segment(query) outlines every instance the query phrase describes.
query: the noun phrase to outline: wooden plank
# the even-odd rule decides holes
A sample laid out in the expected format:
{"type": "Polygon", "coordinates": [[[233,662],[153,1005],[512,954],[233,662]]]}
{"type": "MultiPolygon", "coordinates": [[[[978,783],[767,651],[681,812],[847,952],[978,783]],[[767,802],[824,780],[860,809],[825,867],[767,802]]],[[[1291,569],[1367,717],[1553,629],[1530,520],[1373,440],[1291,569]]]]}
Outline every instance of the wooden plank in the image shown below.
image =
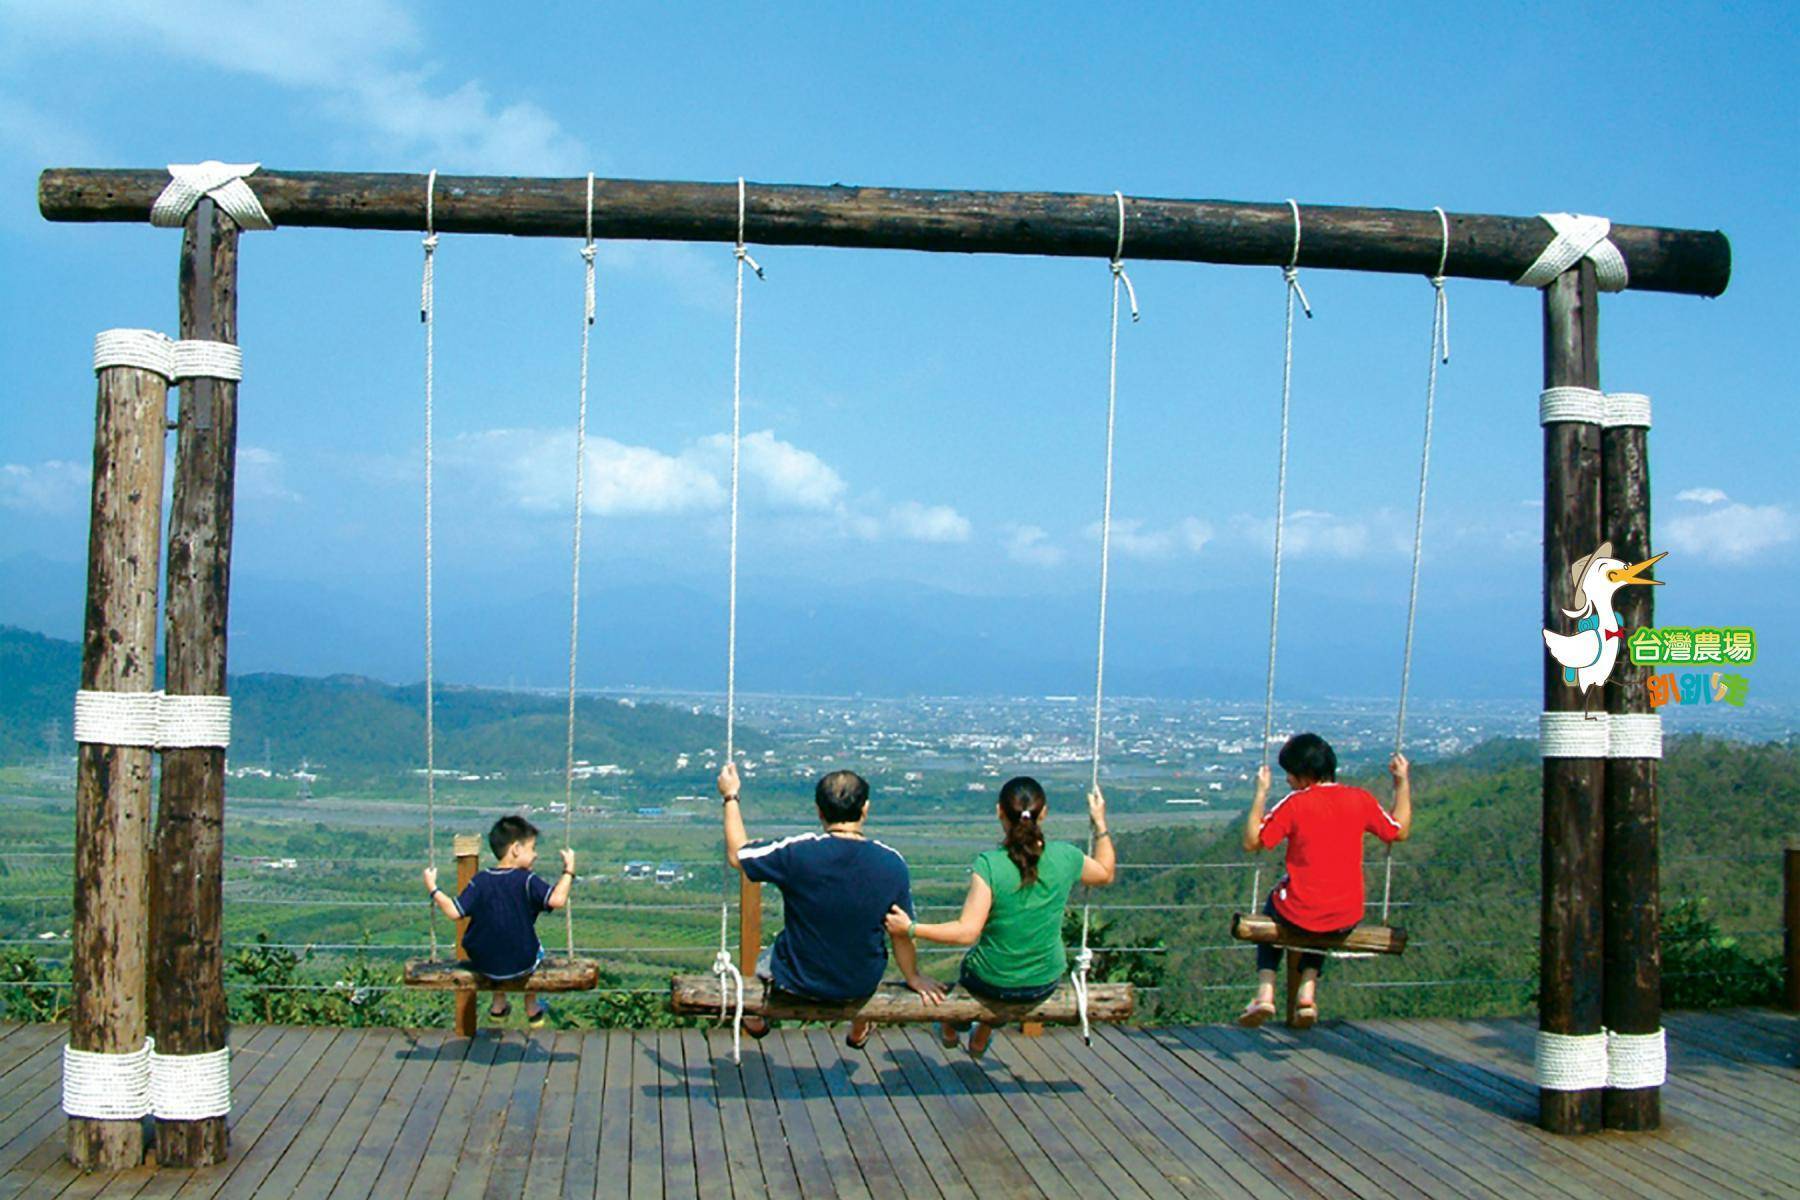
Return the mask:
{"type": "Polygon", "coordinates": [[[580,1066],[581,1035],[575,1031],[559,1031],[548,1037],[549,1057],[536,1124],[531,1136],[528,1166],[522,1184],[522,1194],[529,1196],[560,1196],[564,1191],[580,1066]]]}
{"type": "Polygon", "coordinates": [[[655,1090],[657,1083],[652,1040],[647,1046],[639,1032],[626,1034],[629,1040],[631,1083],[630,1113],[629,1200],[664,1200],[662,1144],[663,1132],[661,1127],[659,1099],[655,1090]]]}
{"type": "MultiPolygon", "coordinates": [[[[929,1006],[904,983],[885,982],[868,999],[841,1003],[809,1002],[767,987],[763,981],[745,978],[744,1011],[771,1018],[827,1022],[869,1020],[884,1024],[984,1020],[996,1024],[1016,1024],[1024,1020],[1063,1025],[1079,1023],[1079,1011],[1071,988],[1065,984],[1042,1002],[1009,1004],[986,1001],[960,989],[951,993],[941,1004],[929,1006]]],[[[718,1016],[722,999],[716,978],[710,975],[675,975],[671,981],[671,1010],[683,1015],[718,1016]]],[[[1089,988],[1089,1017],[1094,1022],[1128,1021],[1135,1009],[1135,993],[1129,984],[1096,983],[1089,988]]]]}
{"type": "Polygon", "coordinates": [[[671,1200],[690,1200],[698,1195],[698,1172],[689,1106],[685,1059],[675,1030],[644,1031],[642,1049],[656,1073],[653,1081],[644,1085],[652,1089],[658,1101],[663,1154],[662,1171],[664,1195],[671,1200]]]}
{"type": "Polygon", "coordinates": [[[559,958],[547,958],[530,975],[514,979],[495,981],[458,962],[441,960],[408,960],[404,965],[403,982],[405,986],[425,990],[461,991],[556,992],[591,990],[598,986],[598,963],[592,960],[559,958]]]}
{"type": "Polygon", "coordinates": [[[526,1177],[545,1099],[545,1086],[552,1064],[553,1037],[527,1038],[496,1143],[487,1157],[491,1160],[491,1171],[487,1172],[486,1186],[477,1192],[472,1183],[481,1173],[470,1173],[470,1186],[464,1187],[461,1173],[450,1195],[480,1195],[500,1200],[524,1195],[526,1177]]]}
{"type": "Polygon", "coordinates": [[[334,1177],[347,1160],[351,1141],[347,1135],[336,1143],[334,1154],[326,1149],[339,1122],[336,1118],[350,1106],[372,1067],[378,1064],[387,1069],[383,1057],[371,1052],[371,1042],[378,1046],[385,1038],[385,1031],[370,1031],[357,1038],[349,1054],[339,1066],[310,1111],[300,1112],[292,1138],[276,1150],[269,1133],[259,1140],[258,1147],[270,1147],[273,1161],[260,1180],[228,1183],[225,1194],[293,1197],[300,1181],[316,1159],[329,1156],[335,1166],[334,1177]]]}
{"type": "MultiPolygon", "coordinates": [[[[440,1042],[437,1056],[429,1065],[425,1077],[381,1163],[367,1194],[373,1197],[403,1196],[423,1161],[446,1106],[465,1070],[469,1068],[468,1060],[482,1041],[452,1036],[440,1042]]],[[[360,1189],[362,1181],[368,1177],[366,1167],[356,1171],[354,1187],[360,1189]]],[[[340,1181],[340,1188],[350,1181],[350,1172],[346,1172],[346,1179],[340,1181]]]]}
{"type": "MultiPolygon", "coordinates": [[[[1118,237],[1118,202],[1112,194],[959,191],[753,183],[746,190],[747,235],[753,242],[954,252],[1111,257],[1118,237]]],[[[1287,204],[1127,197],[1127,257],[1285,267],[1294,252],[1294,215],[1287,204]]],[[[427,187],[426,175],[288,171],[264,168],[249,183],[276,225],[422,231],[427,187]]],[[[1298,265],[1432,276],[1443,259],[1443,227],[1436,211],[1301,205],[1304,234],[1298,265]]],[[[587,180],[439,175],[435,185],[434,228],[439,232],[477,232],[574,238],[585,233],[587,180]]],[[[600,238],[733,242],[738,234],[737,184],[596,179],[591,234],[600,238]]],[[[1608,235],[1628,261],[1631,288],[1718,296],[1730,278],[1730,246],[1723,233],[1613,224],[1608,235]]],[[[141,224],[168,180],[166,171],[52,168],[38,177],[39,212],[52,221],[122,221],[141,224]]],[[[1449,275],[1511,281],[1525,273],[1552,238],[1539,217],[1450,213],[1449,275]]]]}
{"type": "Polygon", "coordinates": [[[414,1035],[402,1032],[382,1043],[381,1053],[401,1060],[396,1075],[375,1111],[358,1130],[358,1135],[343,1169],[331,1183],[330,1200],[368,1200],[391,1151],[397,1146],[413,1105],[425,1095],[432,1068],[447,1051],[459,1057],[463,1046],[446,1031],[434,1030],[414,1035]]]}
{"type": "Polygon", "coordinates": [[[850,1145],[873,1197],[882,1200],[897,1196],[927,1200],[942,1195],[919,1154],[904,1123],[900,1122],[873,1076],[873,1066],[864,1055],[840,1054],[830,1031],[813,1028],[795,1036],[811,1054],[838,1114],[839,1124],[851,1133],[850,1145]],[[860,1085],[858,1077],[866,1077],[869,1082],[860,1085]]]}
{"type": "Polygon", "coordinates": [[[607,1033],[600,1029],[570,1035],[577,1056],[575,1084],[562,1186],[563,1194],[582,1200],[590,1200],[597,1195],[600,1185],[600,1145],[605,1109],[604,1083],[607,1069],[607,1033]]]}
{"type": "Polygon", "coordinates": [[[789,1144],[802,1193],[810,1199],[843,1195],[867,1200],[868,1193],[853,1158],[843,1143],[843,1135],[834,1114],[819,1114],[800,1071],[794,1064],[789,1032],[777,1032],[761,1043],[762,1054],[768,1067],[773,1092],[781,1117],[781,1125],[789,1144]],[[815,1116],[820,1117],[824,1124],[815,1126],[815,1116]]]}
{"type": "Polygon", "coordinates": [[[995,1128],[959,1085],[948,1086],[935,1077],[928,1060],[899,1029],[880,1029],[874,1036],[880,1040],[882,1052],[898,1067],[966,1180],[978,1195],[1030,1195],[1035,1189],[1034,1181],[1016,1157],[1005,1134],[995,1128]]]}
{"type": "Polygon", "coordinates": [[[743,1056],[740,1071],[748,1116],[748,1128],[757,1146],[765,1187],[770,1196],[785,1200],[798,1200],[802,1196],[798,1173],[793,1153],[783,1132],[780,1111],[775,1099],[766,1056],[761,1052],[762,1042],[750,1043],[743,1056]]]}
{"type": "Polygon", "coordinates": [[[531,1043],[527,1037],[506,1032],[498,1032],[492,1037],[496,1045],[493,1059],[483,1069],[479,1097],[467,1121],[461,1128],[456,1151],[448,1156],[454,1163],[442,1195],[463,1200],[481,1196],[491,1173],[514,1087],[531,1043]]]}
{"type": "MultiPolygon", "coordinates": [[[[489,1034],[472,1038],[467,1054],[463,1057],[443,1103],[437,1109],[424,1148],[409,1172],[397,1176],[394,1184],[406,1187],[405,1196],[419,1200],[438,1200],[445,1195],[472,1117],[477,1107],[500,1046],[500,1037],[489,1034]]],[[[390,1170],[395,1159],[390,1156],[390,1170]]]]}
{"type": "MultiPolygon", "coordinates": [[[[1691,1087],[1699,1101],[1737,1114],[1736,1119],[1756,1124],[1778,1124],[1790,1129],[1800,1124],[1800,1093],[1790,1069],[1747,1062],[1732,1055],[1726,1047],[1693,1035],[1671,1033],[1668,1042],[1670,1087],[1691,1087]]],[[[1800,1146],[1795,1146],[1795,1153],[1800,1156],[1800,1146]]]]}
{"type": "Polygon", "coordinates": [[[660,1040],[664,1059],[680,1063],[686,1091],[686,1106],[690,1123],[697,1190],[700,1200],[732,1200],[734,1192],[734,1174],[727,1149],[726,1131],[723,1124],[717,1084],[703,1034],[698,1029],[667,1030],[660,1040]]]}
{"type": "MultiPolygon", "coordinates": [[[[732,1191],[737,1200],[765,1200],[770,1193],[764,1177],[759,1148],[753,1133],[742,1068],[730,1060],[731,1040],[729,1030],[684,1030],[684,1039],[697,1036],[702,1044],[697,1052],[708,1058],[718,1119],[724,1131],[727,1163],[731,1178],[732,1191]]],[[[696,1050],[689,1047],[688,1063],[694,1063],[696,1050]]]]}
{"type": "MultiPolygon", "coordinates": [[[[402,1039],[397,1032],[383,1030],[366,1035],[357,1056],[366,1061],[366,1068],[353,1094],[332,1123],[333,1108],[329,1096],[319,1109],[329,1130],[287,1193],[294,1200],[320,1200],[329,1195],[351,1159],[380,1107],[385,1103],[404,1065],[396,1050],[402,1039]]],[[[283,1161],[300,1153],[301,1144],[298,1140],[283,1161]]]]}
{"type": "Polygon", "coordinates": [[[603,1114],[599,1135],[598,1181],[596,1194],[612,1200],[629,1187],[634,1112],[635,1104],[632,1089],[632,1067],[634,1051],[630,1031],[615,1029],[606,1032],[603,1114]]]}
{"type": "Polygon", "coordinates": [[[1015,1071],[1029,1071],[1047,1095],[1053,1091],[1070,1115],[1085,1128],[1094,1141],[1104,1144],[1125,1173],[1154,1200],[1183,1196],[1183,1192],[1169,1177],[1160,1162],[1167,1152],[1123,1107],[1112,1103],[1105,1090],[1084,1074],[1072,1074],[1062,1062],[1049,1056],[1044,1047],[1050,1038],[999,1039],[998,1035],[988,1053],[1004,1055],[1015,1071]]]}
{"type": "Polygon", "coordinates": [[[19,1111],[35,1104],[46,1090],[55,1089],[59,1103],[63,1041],[56,1039],[42,1044],[0,1084],[0,1145],[8,1139],[6,1121],[19,1111]]]}
{"type": "Polygon", "coordinates": [[[0,1046],[0,1092],[10,1089],[7,1077],[48,1045],[53,1043],[59,1047],[67,1039],[67,1028],[59,1024],[34,1024],[15,1028],[0,1046]]]}
{"type": "Polygon", "coordinates": [[[1408,935],[1403,927],[1362,923],[1343,933],[1316,933],[1303,930],[1261,913],[1234,913],[1231,925],[1231,937],[1246,942],[1318,949],[1401,955],[1405,949],[1408,935]]]}
{"type": "Polygon", "coordinates": [[[1352,1191],[1300,1153],[1279,1134],[1217,1087],[1211,1078],[1212,1071],[1195,1071],[1189,1052],[1166,1030],[1126,1030],[1105,1031],[1096,1041],[1127,1044],[1129,1060],[1177,1104],[1206,1126],[1222,1144],[1214,1157],[1225,1163],[1227,1172],[1251,1194],[1263,1194],[1272,1188],[1284,1195],[1316,1195],[1335,1198],[1352,1196],[1352,1191]]]}
{"type": "Polygon", "coordinates": [[[1793,1071],[1800,1066],[1800,1030],[1792,1040],[1760,1035],[1741,1021],[1726,1024],[1712,1014],[1672,1013],[1665,1014],[1665,1025],[1669,1036],[1754,1072],[1786,1082],[1793,1081],[1793,1071]]]}

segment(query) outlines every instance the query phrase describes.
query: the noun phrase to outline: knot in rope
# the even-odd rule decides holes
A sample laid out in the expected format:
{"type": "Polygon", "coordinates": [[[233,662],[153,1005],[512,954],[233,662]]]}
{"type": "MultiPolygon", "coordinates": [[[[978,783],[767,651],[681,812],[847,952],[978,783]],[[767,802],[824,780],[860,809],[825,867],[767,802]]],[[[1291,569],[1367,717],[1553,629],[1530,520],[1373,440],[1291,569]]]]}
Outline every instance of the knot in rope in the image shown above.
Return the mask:
{"type": "Polygon", "coordinates": [[[1116,190],[1114,194],[1118,209],[1118,225],[1115,252],[1110,262],[1110,268],[1115,281],[1122,282],[1128,297],[1131,317],[1134,323],[1140,320],[1139,307],[1134,287],[1124,266],[1123,255],[1126,215],[1122,192],[1116,190]]]}
{"type": "Polygon", "coordinates": [[[210,160],[196,164],[167,164],[170,180],[153,204],[150,216],[151,224],[160,227],[177,227],[183,224],[201,198],[208,197],[243,230],[271,230],[274,225],[245,179],[259,169],[260,163],[230,164],[210,160]]]}
{"type": "Polygon", "coordinates": [[[1091,1044],[1088,975],[1092,965],[1093,957],[1091,950],[1084,944],[1077,953],[1074,968],[1071,974],[1071,985],[1076,998],[1083,1041],[1091,1044]]]}
{"type": "Polygon", "coordinates": [[[720,1023],[724,1020],[725,1009],[729,1003],[733,1008],[733,1063],[739,1062],[741,1053],[741,1033],[744,1010],[744,983],[742,973],[733,961],[728,949],[722,946],[715,958],[711,973],[719,977],[721,990],[720,1023]],[[728,987],[735,991],[735,1000],[732,991],[727,991],[728,987]]]}
{"type": "Polygon", "coordinates": [[[1305,316],[1310,320],[1313,315],[1309,301],[1299,280],[1298,265],[1302,236],[1302,227],[1300,210],[1296,201],[1290,198],[1287,202],[1292,212],[1294,228],[1294,236],[1289,263],[1281,270],[1291,298],[1297,296],[1305,316]]]}
{"type": "Polygon", "coordinates": [[[1436,272],[1428,278],[1435,291],[1433,353],[1441,356],[1442,363],[1447,363],[1450,357],[1449,340],[1449,312],[1445,288],[1447,259],[1449,250],[1450,238],[1446,211],[1440,206],[1433,206],[1439,219],[1442,236],[1439,262],[1436,272]]]}

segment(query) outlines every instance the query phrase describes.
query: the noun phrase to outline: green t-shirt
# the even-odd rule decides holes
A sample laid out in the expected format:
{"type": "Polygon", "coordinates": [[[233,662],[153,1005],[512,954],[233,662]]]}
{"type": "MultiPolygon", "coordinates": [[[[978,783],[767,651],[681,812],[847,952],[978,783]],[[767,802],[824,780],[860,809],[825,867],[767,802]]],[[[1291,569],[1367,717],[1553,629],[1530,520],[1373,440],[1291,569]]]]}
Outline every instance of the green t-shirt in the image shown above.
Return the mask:
{"type": "Polygon", "coordinates": [[[1079,848],[1069,843],[1047,843],[1038,863],[1038,878],[1030,888],[1021,887],[1021,873],[1002,848],[986,851],[976,857],[971,870],[988,883],[993,893],[992,909],[978,941],[965,958],[965,968],[992,986],[1004,988],[1028,988],[1046,985],[1058,979],[1068,967],[1062,936],[1063,916],[1071,890],[1078,884],[1085,856],[1079,848]]]}

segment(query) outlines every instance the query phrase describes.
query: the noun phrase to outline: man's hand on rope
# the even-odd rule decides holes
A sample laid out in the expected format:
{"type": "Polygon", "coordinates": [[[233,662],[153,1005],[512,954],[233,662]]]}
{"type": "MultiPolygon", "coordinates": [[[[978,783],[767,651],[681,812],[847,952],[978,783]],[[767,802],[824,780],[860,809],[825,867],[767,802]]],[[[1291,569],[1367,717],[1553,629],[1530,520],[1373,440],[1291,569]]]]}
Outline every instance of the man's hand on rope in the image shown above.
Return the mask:
{"type": "Polygon", "coordinates": [[[438,887],[438,873],[436,867],[426,867],[422,873],[424,883],[429,893],[435,893],[438,887]]]}
{"type": "Polygon", "coordinates": [[[1089,791],[1087,798],[1088,811],[1092,825],[1097,830],[1103,830],[1105,826],[1106,802],[1103,793],[1100,788],[1096,787],[1089,791]]]}
{"type": "Polygon", "coordinates": [[[723,800],[731,800],[739,797],[740,789],[740,782],[737,769],[734,763],[727,761],[721,769],[717,781],[718,790],[723,800]]]}

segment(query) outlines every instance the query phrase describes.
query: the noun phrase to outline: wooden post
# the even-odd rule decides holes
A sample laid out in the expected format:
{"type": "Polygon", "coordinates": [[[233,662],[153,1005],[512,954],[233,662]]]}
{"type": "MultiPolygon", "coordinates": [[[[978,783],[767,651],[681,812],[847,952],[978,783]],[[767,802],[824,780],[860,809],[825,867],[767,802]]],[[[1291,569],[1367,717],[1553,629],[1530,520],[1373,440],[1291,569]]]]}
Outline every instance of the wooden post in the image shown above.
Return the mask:
{"type": "MultiPolygon", "coordinates": [[[[453,837],[453,847],[457,868],[457,895],[461,894],[479,871],[480,835],[458,835],[453,837]]],[[[458,990],[454,1000],[454,1030],[459,1037],[474,1037],[478,1027],[478,992],[458,990]]],[[[455,922],[455,954],[458,961],[466,960],[463,944],[463,936],[469,921],[465,918],[455,922]]]]}
{"type": "Polygon", "coordinates": [[[1286,1009],[1285,1020],[1286,1026],[1293,1027],[1297,1026],[1297,997],[1301,980],[1299,962],[1301,953],[1292,949],[1284,950],[1284,974],[1286,1009]]]}
{"type": "Polygon", "coordinates": [[[739,969],[746,979],[754,977],[763,942],[762,885],[752,881],[740,874],[739,969]]]}
{"type": "MultiPolygon", "coordinates": [[[[146,692],[153,691],[166,416],[166,380],[154,372],[128,367],[107,367],[98,376],[86,609],[80,687],[94,691],[146,692]]],[[[81,1051],[124,1054],[142,1049],[146,1035],[146,880],[153,749],[82,743],[78,747],[69,1045],[81,1051]]],[[[69,1161],[85,1171],[136,1167],[144,1159],[141,1121],[69,1117],[66,1126],[69,1161]]]]}
{"type": "MultiPolygon", "coordinates": [[[[1539,1012],[1540,1030],[1567,1035],[1600,1033],[1602,1018],[1602,850],[1604,759],[1545,757],[1542,764],[1543,803],[1539,1012]]],[[[1593,552],[1601,539],[1601,450],[1599,425],[1562,421],[1544,426],[1543,627],[1559,631],[1568,623],[1562,611],[1573,606],[1569,573],[1573,561],[1593,552]]],[[[1597,292],[1592,264],[1585,260],[1544,289],[1544,386],[1599,387],[1597,348],[1597,292]]],[[[1567,1091],[1540,1088],[1540,1124],[1550,1132],[1588,1133],[1602,1127],[1602,1088],[1567,1091]]],[[[1560,663],[1544,654],[1544,712],[1582,712],[1583,700],[1575,686],[1564,682],[1560,663]]]]}
{"type": "Polygon", "coordinates": [[[1792,843],[1786,847],[1784,854],[1784,951],[1785,1005],[1789,1012],[1800,1012],[1800,843],[1792,843]]]}
{"type": "MultiPolygon", "coordinates": [[[[225,748],[188,746],[164,751],[156,826],[156,868],[150,880],[158,921],[153,933],[157,1004],[152,1026],[159,1052],[181,1055],[215,1052],[226,1046],[227,1016],[223,984],[222,909],[225,748]]],[[[224,695],[227,689],[227,634],[234,489],[238,386],[235,381],[196,376],[182,382],[167,560],[166,689],[171,695],[224,695]]],[[[180,338],[237,344],[238,229],[208,198],[201,199],[185,224],[180,261],[180,338]]],[[[157,1159],[160,1166],[191,1168],[220,1163],[227,1157],[227,1118],[218,1116],[194,1120],[156,1120],[157,1159]]]]}
{"type": "MultiPolygon", "coordinates": [[[[1608,757],[1604,767],[1603,878],[1603,1013],[1605,1028],[1624,1034],[1655,1034],[1661,1025],[1658,761],[1652,757],[1608,757]]],[[[1651,557],[1648,428],[1644,426],[1603,427],[1601,500],[1603,536],[1613,544],[1613,555],[1629,564],[1651,557]]],[[[1630,1131],[1653,1130],[1660,1126],[1660,1087],[1606,1089],[1602,1108],[1605,1128],[1630,1131]]],[[[1604,689],[1608,714],[1650,714],[1647,686],[1650,668],[1635,666],[1622,646],[1618,664],[1604,689]]],[[[1625,631],[1654,626],[1654,586],[1625,586],[1615,596],[1614,605],[1625,631]]]]}

